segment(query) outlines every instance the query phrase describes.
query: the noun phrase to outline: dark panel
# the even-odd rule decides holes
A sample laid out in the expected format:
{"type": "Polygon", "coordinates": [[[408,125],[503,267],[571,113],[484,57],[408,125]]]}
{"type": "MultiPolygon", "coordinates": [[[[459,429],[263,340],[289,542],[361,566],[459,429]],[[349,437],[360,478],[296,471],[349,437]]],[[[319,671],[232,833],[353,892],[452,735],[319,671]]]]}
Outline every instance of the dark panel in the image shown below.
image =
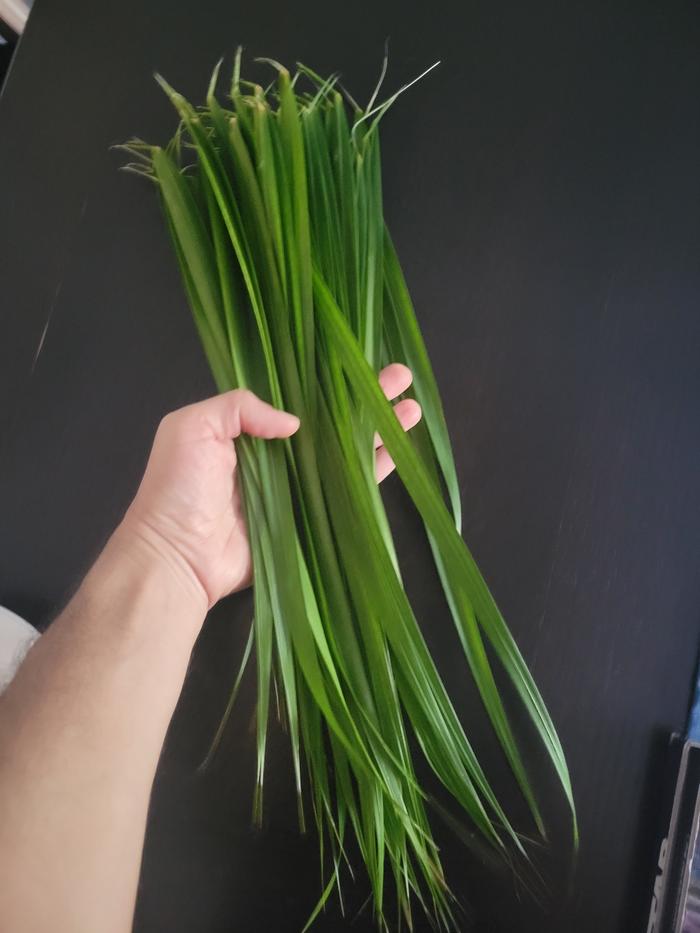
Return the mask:
{"type": "MultiPolygon", "coordinates": [[[[445,861],[478,931],[624,933],[642,928],[654,859],[653,838],[665,733],[683,727],[695,662],[700,605],[699,553],[700,249],[700,7],[695,3],[435,3],[361,2],[341,10],[317,3],[257,5],[212,0],[203,7],[155,0],[37,2],[0,101],[2,339],[0,343],[0,601],[44,626],[72,589],[134,492],[160,414],[211,391],[151,190],[116,170],[120,158],[107,147],[133,134],[163,140],[175,121],[149,75],[156,68],[186,94],[203,94],[209,68],[240,41],[253,53],[306,61],[321,71],[339,68],[360,97],[374,83],[386,34],[391,36],[394,86],[440,57],[443,65],[396,106],[383,133],[387,208],[444,394],[464,493],[466,535],[543,689],[569,755],[581,818],[581,850],[570,896],[565,816],[554,792],[547,804],[552,828],[551,895],[543,907],[521,895],[511,879],[491,876],[444,832],[445,861]]],[[[220,758],[206,776],[195,772],[221,708],[250,615],[250,597],[241,596],[217,608],[200,641],[157,777],[136,924],[139,933],[299,930],[314,901],[318,883],[315,840],[296,835],[289,757],[283,735],[270,749],[267,825],[260,833],[249,829],[254,747],[249,728],[254,683],[248,681],[220,758]]],[[[519,804],[475,703],[415,518],[394,487],[388,490],[407,577],[441,668],[496,782],[517,811],[519,804]]],[[[367,891],[361,883],[348,887],[348,920],[331,908],[317,929],[373,929],[366,913],[355,919],[367,891]]]]}

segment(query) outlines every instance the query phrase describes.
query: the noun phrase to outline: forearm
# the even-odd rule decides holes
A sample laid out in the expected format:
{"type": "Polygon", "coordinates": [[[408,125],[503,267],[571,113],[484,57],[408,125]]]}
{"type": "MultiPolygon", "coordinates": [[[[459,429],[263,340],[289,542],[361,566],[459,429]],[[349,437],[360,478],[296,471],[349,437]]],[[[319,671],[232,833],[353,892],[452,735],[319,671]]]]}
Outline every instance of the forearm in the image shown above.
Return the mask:
{"type": "Polygon", "coordinates": [[[190,653],[206,611],[206,598],[156,545],[118,529],[68,607],[33,648],[10,688],[0,699],[0,924],[14,933],[96,933],[125,933],[131,925],[150,790],[162,743],[185,676],[190,653]]]}

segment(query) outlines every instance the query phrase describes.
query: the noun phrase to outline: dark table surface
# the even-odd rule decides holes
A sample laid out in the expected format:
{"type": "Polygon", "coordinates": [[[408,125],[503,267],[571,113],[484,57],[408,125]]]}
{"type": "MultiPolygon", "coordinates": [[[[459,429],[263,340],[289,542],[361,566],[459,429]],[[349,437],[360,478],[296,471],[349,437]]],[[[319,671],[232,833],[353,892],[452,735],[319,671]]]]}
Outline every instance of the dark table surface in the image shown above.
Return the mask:
{"type": "MultiPolygon", "coordinates": [[[[648,908],[666,736],[684,725],[696,661],[700,615],[700,105],[700,5],[696,3],[394,2],[251,4],[222,0],[197,5],[161,0],[38,0],[0,100],[0,300],[2,308],[0,350],[0,601],[43,628],[69,595],[133,494],[156,423],[164,411],[212,392],[151,188],[116,170],[120,160],[108,147],[134,134],[161,141],[173,130],[173,115],[150,75],[156,68],[185,93],[203,96],[210,66],[241,42],[252,52],[341,72],[356,95],[367,95],[377,73],[386,35],[392,39],[390,82],[394,87],[440,57],[442,66],[404,98],[383,126],[386,205],[443,392],[464,495],[465,533],[547,698],[569,758],[581,821],[581,851],[570,895],[564,882],[569,858],[561,803],[551,791],[550,895],[538,906],[507,877],[494,877],[472,862],[456,840],[444,835],[445,860],[455,889],[480,931],[638,931],[648,908]]],[[[249,730],[254,685],[250,679],[218,760],[203,777],[194,771],[213,732],[245,634],[251,597],[243,594],[217,607],[200,639],[156,780],[136,921],[138,933],[299,930],[318,893],[315,839],[297,836],[287,743],[278,735],[270,754],[265,827],[250,829],[254,744],[249,730]]],[[[518,805],[474,701],[417,524],[397,486],[386,490],[415,602],[452,693],[506,798],[518,805]]],[[[348,887],[348,919],[331,907],[318,930],[372,930],[362,880],[348,887]]]]}

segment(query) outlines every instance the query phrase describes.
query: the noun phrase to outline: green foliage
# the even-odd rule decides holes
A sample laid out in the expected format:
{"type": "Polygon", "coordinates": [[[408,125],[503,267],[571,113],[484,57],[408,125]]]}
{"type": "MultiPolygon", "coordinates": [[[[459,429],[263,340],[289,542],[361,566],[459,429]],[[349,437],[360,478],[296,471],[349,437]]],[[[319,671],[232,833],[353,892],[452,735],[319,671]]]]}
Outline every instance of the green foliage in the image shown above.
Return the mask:
{"type": "MultiPolygon", "coordinates": [[[[541,696],[460,534],[460,493],[442,405],[399,262],[383,218],[378,122],[397,94],[377,106],[377,89],[366,111],[346,104],[335,76],[325,80],[300,65],[294,77],[276,62],[277,77],[268,90],[240,79],[240,52],[226,106],[215,98],[219,67],[212,77],[205,107],[195,108],[158,77],[180,118],[177,134],[165,149],[134,140],[126,148],[135,159],[128,167],[156,181],[197,329],[219,390],[243,387],[301,417],[301,429],[287,442],[244,438],[237,445],[255,572],[255,617],[242,668],[254,643],[257,666],[257,785],[254,814],[261,819],[271,685],[278,685],[291,743],[302,828],[307,800],[319,835],[323,890],[309,924],[341,881],[347,834],[353,833],[369,876],[378,925],[387,927],[388,877],[400,912],[410,927],[414,900],[443,928],[453,927],[452,899],[426,813],[427,795],[416,779],[410,747],[412,735],[436,776],[495,852],[524,854],[522,844],[491,788],[439,676],[401,582],[387,519],[374,479],[374,431],[378,430],[422,519],[465,656],[498,739],[540,832],[544,834],[540,810],[494,679],[487,644],[510,677],[559,776],[577,830],[571,786],[563,751],[541,696]],[[404,361],[414,372],[414,393],[425,414],[421,427],[405,436],[376,380],[377,369],[390,361],[404,361]]],[[[242,667],[224,718],[225,723],[240,682],[242,667]]]]}

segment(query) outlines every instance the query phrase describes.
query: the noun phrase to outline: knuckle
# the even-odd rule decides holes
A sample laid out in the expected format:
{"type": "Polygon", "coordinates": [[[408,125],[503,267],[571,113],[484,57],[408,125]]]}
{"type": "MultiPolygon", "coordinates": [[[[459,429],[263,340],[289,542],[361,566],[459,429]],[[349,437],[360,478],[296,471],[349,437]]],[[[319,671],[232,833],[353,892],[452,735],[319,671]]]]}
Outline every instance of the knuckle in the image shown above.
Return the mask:
{"type": "Polygon", "coordinates": [[[159,424],[158,433],[171,436],[180,432],[185,425],[191,423],[194,413],[191,405],[183,408],[172,411],[163,416],[159,424]]]}
{"type": "Polygon", "coordinates": [[[158,425],[157,431],[157,435],[161,435],[168,432],[169,428],[172,423],[172,413],[168,413],[162,417],[158,425]]]}
{"type": "Polygon", "coordinates": [[[163,416],[159,424],[159,431],[169,432],[177,423],[180,416],[180,411],[173,411],[169,412],[163,416]]]}
{"type": "Polygon", "coordinates": [[[251,390],[247,388],[239,388],[232,391],[231,398],[234,403],[239,405],[251,400],[254,396],[251,390]]]}

